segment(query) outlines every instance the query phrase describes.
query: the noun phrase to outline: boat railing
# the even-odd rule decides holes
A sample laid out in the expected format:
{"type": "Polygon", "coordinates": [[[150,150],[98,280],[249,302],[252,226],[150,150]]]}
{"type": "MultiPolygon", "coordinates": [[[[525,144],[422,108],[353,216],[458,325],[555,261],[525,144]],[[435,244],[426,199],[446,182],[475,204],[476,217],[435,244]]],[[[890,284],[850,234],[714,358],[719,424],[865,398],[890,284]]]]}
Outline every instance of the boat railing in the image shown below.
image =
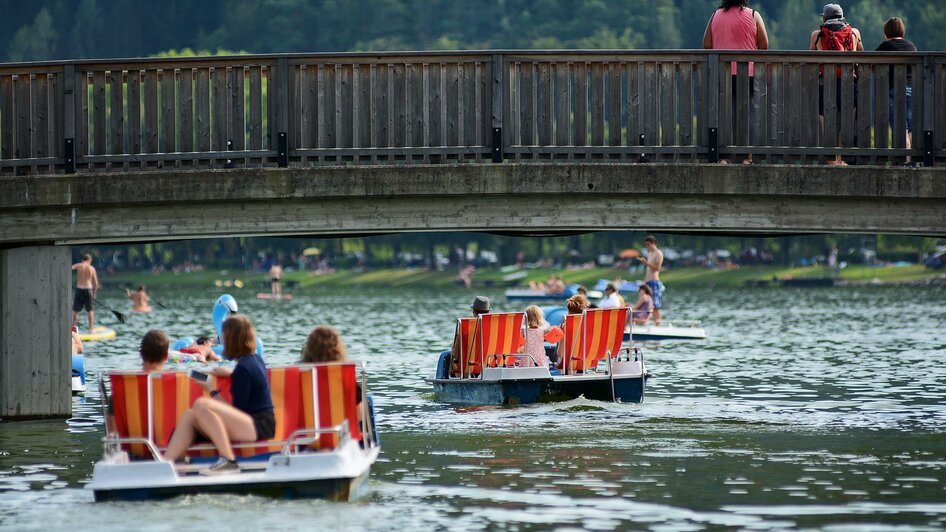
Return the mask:
{"type": "Polygon", "coordinates": [[[117,437],[110,435],[106,435],[102,440],[104,444],[106,456],[111,455],[120,450],[120,446],[124,444],[142,444],[150,451],[155,461],[160,461],[164,459],[153,441],[147,438],[135,437],[117,437]]]}
{"type": "Polygon", "coordinates": [[[320,436],[327,435],[334,435],[338,436],[337,444],[334,449],[340,448],[346,442],[351,438],[347,420],[333,427],[327,428],[313,428],[299,429],[290,434],[284,443],[280,454],[288,456],[289,455],[299,454],[299,446],[307,446],[317,441],[320,436]]]}

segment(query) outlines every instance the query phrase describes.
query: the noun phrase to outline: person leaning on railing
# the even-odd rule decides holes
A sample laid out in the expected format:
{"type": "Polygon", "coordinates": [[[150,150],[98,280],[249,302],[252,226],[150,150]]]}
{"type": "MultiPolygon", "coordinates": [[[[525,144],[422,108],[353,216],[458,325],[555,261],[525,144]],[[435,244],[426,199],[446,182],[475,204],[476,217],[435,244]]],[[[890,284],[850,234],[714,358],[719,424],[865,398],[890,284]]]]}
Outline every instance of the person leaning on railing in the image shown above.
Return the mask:
{"type": "MultiPolygon", "coordinates": [[[[763,50],[768,49],[768,37],[764,22],[760,13],[747,7],[747,0],[722,0],[721,4],[711,17],[705,30],[703,42],[704,49],[725,50],[763,50]]],[[[754,89],[754,64],[749,62],[749,97],[753,99],[754,89]]],[[[736,87],[736,63],[732,63],[731,73],[733,80],[733,87],[736,87]]],[[[732,90],[733,108],[736,107],[737,90],[732,90]]],[[[737,116],[733,112],[733,131],[736,131],[737,116]]],[[[743,163],[749,165],[752,161],[752,157],[750,153],[743,163]]],[[[728,160],[721,160],[720,164],[727,164],[728,160]]]]}
{"type": "MultiPolygon", "coordinates": [[[[877,47],[875,51],[904,52],[918,52],[916,46],[910,41],[905,39],[905,23],[898,17],[891,17],[884,25],[884,32],[886,40],[877,47]]],[[[905,116],[906,128],[905,147],[910,150],[912,146],[913,112],[912,105],[912,68],[908,66],[906,72],[906,91],[905,95],[906,103],[905,116]]],[[[894,113],[895,98],[894,71],[892,65],[889,70],[889,116],[892,120],[894,113]]],[[[907,155],[906,160],[906,165],[912,165],[912,158],[907,155]]]]}

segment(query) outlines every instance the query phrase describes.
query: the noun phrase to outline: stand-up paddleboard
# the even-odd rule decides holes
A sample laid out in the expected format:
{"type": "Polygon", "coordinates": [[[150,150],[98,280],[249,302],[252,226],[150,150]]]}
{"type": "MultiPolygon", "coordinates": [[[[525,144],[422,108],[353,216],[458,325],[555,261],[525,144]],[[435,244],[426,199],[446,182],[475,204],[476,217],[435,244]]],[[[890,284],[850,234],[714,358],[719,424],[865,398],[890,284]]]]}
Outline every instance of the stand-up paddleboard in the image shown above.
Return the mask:
{"type": "Polygon", "coordinates": [[[293,295],[288,293],[276,295],[269,293],[257,293],[256,295],[257,299],[262,300],[293,300],[293,295]]]}
{"type": "Polygon", "coordinates": [[[115,330],[101,326],[96,326],[91,332],[81,333],[79,334],[79,338],[83,341],[93,341],[106,340],[115,338],[117,334],[115,330]]]}

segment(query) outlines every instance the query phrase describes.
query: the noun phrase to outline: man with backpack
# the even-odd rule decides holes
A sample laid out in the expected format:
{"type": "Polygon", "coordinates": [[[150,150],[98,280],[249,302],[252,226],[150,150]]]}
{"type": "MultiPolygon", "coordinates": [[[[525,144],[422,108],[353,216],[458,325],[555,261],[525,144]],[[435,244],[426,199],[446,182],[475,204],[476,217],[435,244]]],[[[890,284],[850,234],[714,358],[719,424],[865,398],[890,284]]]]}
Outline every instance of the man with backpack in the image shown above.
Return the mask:
{"type": "MultiPolygon", "coordinates": [[[[859,30],[851,25],[844,17],[843,8],[838,4],[825,4],[822,15],[823,23],[820,28],[811,34],[809,50],[838,51],[863,51],[864,47],[859,30]]],[[[819,109],[821,128],[824,134],[824,68],[822,67],[820,74],[822,85],[819,100],[819,109]]],[[[841,85],[842,73],[840,65],[836,70],[836,102],[841,103],[841,85]]],[[[833,161],[829,161],[828,165],[841,166],[847,166],[839,154],[833,161]]],[[[857,89],[855,84],[855,107],[857,89]]]]}

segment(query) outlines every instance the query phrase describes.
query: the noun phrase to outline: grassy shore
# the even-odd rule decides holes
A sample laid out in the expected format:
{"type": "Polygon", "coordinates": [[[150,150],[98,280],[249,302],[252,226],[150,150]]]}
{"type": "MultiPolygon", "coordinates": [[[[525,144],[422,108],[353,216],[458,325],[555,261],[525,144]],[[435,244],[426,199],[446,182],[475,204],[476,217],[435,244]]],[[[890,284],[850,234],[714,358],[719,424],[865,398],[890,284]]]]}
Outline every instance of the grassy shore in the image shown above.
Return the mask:
{"type": "MultiPolygon", "coordinates": [[[[437,272],[416,269],[379,269],[359,273],[347,271],[314,276],[311,272],[287,272],[283,280],[297,283],[297,288],[397,287],[428,288],[441,288],[455,285],[456,270],[437,272]]],[[[829,276],[828,270],[823,267],[748,266],[730,270],[717,270],[701,268],[670,269],[661,275],[664,281],[675,286],[718,286],[741,287],[749,282],[766,281],[776,278],[817,278],[829,276]]],[[[128,272],[101,275],[106,286],[136,285],[143,284],[151,288],[212,288],[219,282],[241,280],[246,290],[258,290],[268,278],[263,272],[214,270],[188,273],[166,273],[128,272]]],[[[850,266],[840,271],[838,279],[852,283],[891,284],[918,282],[943,277],[943,272],[927,269],[920,265],[897,267],[850,266]]],[[[528,275],[516,282],[522,286],[531,281],[544,281],[550,274],[562,275],[566,282],[593,285],[600,279],[612,279],[619,277],[630,280],[641,279],[641,273],[629,274],[624,270],[598,268],[586,270],[557,270],[543,269],[525,270],[528,275]]],[[[506,286],[502,278],[509,273],[496,269],[480,269],[473,278],[473,287],[506,286]]]]}

